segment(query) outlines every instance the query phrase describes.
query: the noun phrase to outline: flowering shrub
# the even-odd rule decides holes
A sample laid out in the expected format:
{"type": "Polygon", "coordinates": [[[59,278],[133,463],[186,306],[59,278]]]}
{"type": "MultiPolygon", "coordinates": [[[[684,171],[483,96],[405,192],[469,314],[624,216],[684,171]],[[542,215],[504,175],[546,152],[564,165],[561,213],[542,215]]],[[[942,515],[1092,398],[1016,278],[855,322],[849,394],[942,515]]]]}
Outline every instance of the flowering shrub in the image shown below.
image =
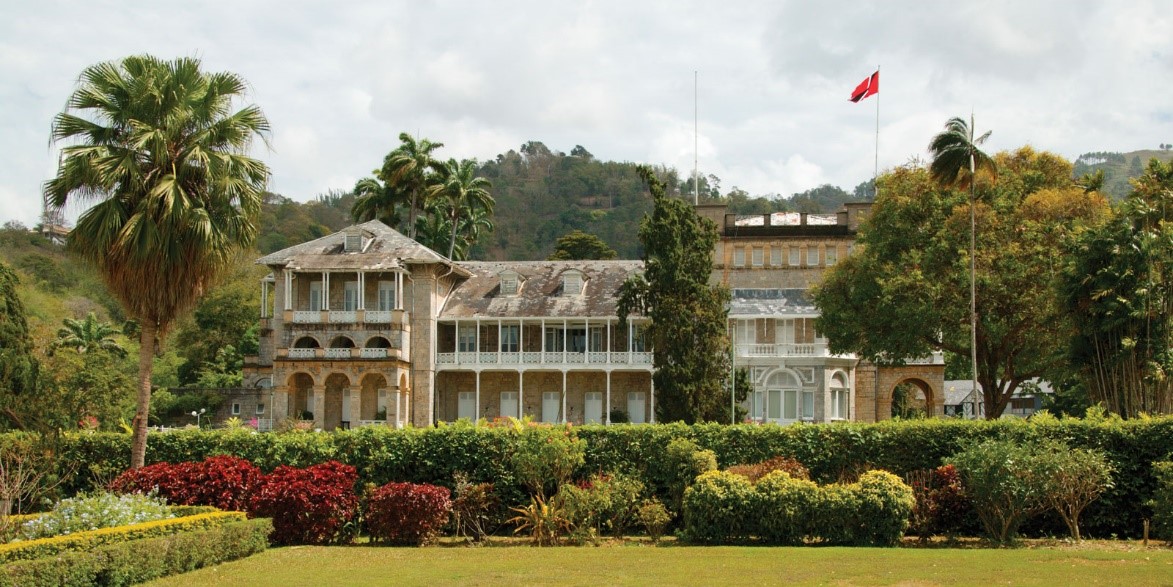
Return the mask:
{"type": "Polygon", "coordinates": [[[554,493],[565,482],[570,479],[576,468],[584,463],[585,444],[569,425],[556,426],[513,421],[516,436],[509,459],[517,480],[533,494],[543,496],[552,488],[554,493]]]}
{"type": "Polygon", "coordinates": [[[353,524],[358,504],[358,498],[353,489],[358,476],[354,467],[333,461],[300,469],[281,465],[263,478],[251,501],[250,515],[272,518],[274,530],[271,539],[274,544],[339,544],[349,542],[355,531],[353,524]]]}
{"type": "Polygon", "coordinates": [[[923,538],[938,534],[954,536],[966,529],[972,517],[973,508],[962,485],[959,472],[951,463],[929,470],[920,470],[909,473],[906,477],[906,482],[913,490],[916,502],[913,511],[910,530],[923,538]]]}
{"type": "Polygon", "coordinates": [[[455,489],[452,510],[453,525],[456,535],[478,541],[482,540],[491,533],[493,528],[499,521],[500,500],[495,492],[493,483],[471,483],[466,474],[459,473],[454,477],[455,489]]]}
{"type": "Polygon", "coordinates": [[[134,494],[120,496],[106,493],[61,500],[52,510],[24,523],[20,530],[21,537],[29,540],[118,526],[125,526],[174,517],[172,513],[161,499],[150,496],[134,494]]]}
{"type": "Polygon", "coordinates": [[[423,545],[435,538],[447,523],[452,510],[452,503],[448,488],[425,484],[399,483],[392,482],[375,489],[368,498],[366,508],[366,528],[372,540],[397,545],[423,545]]]}
{"type": "Polygon", "coordinates": [[[160,463],[124,472],[111,483],[111,490],[120,493],[148,493],[154,491],[174,505],[208,505],[224,510],[247,510],[250,496],[261,481],[261,471],[245,459],[229,456],[212,456],[199,463],[190,462],[174,464],[160,463]]]}
{"type": "Polygon", "coordinates": [[[588,480],[578,484],[563,485],[556,497],[566,509],[567,515],[577,531],[586,532],[592,531],[595,536],[606,533],[615,536],[620,536],[634,523],[641,501],[641,496],[644,491],[644,484],[637,478],[625,475],[596,474],[588,480]]]}
{"type": "Polygon", "coordinates": [[[660,501],[653,499],[644,503],[638,510],[637,516],[648,535],[654,542],[658,541],[671,521],[671,515],[660,501]]]}

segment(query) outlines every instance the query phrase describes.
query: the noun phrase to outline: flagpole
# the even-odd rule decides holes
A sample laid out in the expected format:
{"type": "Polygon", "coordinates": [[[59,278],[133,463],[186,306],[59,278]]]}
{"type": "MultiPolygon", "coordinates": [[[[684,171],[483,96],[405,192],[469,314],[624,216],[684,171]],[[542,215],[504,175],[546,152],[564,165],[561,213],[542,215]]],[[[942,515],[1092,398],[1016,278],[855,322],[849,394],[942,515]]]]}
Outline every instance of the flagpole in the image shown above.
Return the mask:
{"type": "MultiPolygon", "coordinates": [[[[878,195],[878,155],[879,133],[879,111],[880,99],[878,91],[876,93],[876,128],[875,151],[873,182],[873,202],[878,195]]],[[[878,64],[876,74],[878,83],[880,68],[878,64]]]]}
{"type": "Polygon", "coordinates": [[[699,168],[698,161],[699,157],[698,126],[698,75],[697,70],[694,70],[694,178],[694,206],[699,205],[699,168]]]}

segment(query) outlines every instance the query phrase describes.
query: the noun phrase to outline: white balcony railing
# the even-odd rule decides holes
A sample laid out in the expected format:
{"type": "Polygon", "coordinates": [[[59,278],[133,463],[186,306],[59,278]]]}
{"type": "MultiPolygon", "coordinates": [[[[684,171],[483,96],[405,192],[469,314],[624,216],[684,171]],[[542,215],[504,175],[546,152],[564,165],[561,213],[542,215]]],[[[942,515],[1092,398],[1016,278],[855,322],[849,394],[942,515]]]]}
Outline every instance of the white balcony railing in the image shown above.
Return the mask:
{"type": "Polygon", "coordinates": [[[390,323],[392,319],[392,311],[379,311],[367,310],[365,313],[364,321],[370,323],[390,323]]]}
{"type": "Polygon", "coordinates": [[[327,348],[325,351],[325,358],[330,359],[347,359],[351,357],[351,348],[327,348]]]}
{"type": "Polygon", "coordinates": [[[292,359],[310,359],[314,358],[316,349],[312,348],[290,348],[288,351],[288,357],[292,359]]]}
{"type": "Polygon", "coordinates": [[[823,357],[828,356],[827,345],[823,343],[804,344],[784,343],[767,343],[763,344],[737,344],[737,355],[743,357],[823,357]]]}
{"type": "Polygon", "coordinates": [[[584,365],[591,366],[618,365],[652,365],[652,352],[570,352],[553,351],[547,352],[498,353],[492,352],[437,352],[437,365],[458,365],[465,366],[506,364],[525,366],[548,365],[584,365]]]}
{"type": "Polygon", "coordinates": [[[364,359],[374,359],[387,358],[389,355],[388,349],[384,348],[362,348],[360,351],[360,357],[364,359]]]}
{"type": "Polygon", "coordinates": [[[328,314],[329,323],[357,323],[357,311],[350,311],[342,310],[344,311],[331,310],[328,314]]]}
{"type": "Polygon", "coordinates": [[[293,311],[293,323],[317,323],[321,321],[321,311],[293,311]]]}

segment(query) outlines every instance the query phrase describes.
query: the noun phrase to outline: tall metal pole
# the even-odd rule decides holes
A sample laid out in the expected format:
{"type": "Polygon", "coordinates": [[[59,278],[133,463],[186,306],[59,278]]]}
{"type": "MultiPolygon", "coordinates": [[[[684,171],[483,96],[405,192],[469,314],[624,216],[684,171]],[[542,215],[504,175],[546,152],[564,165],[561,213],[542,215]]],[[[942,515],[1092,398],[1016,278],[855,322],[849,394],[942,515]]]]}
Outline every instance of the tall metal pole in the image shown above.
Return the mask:
{"type": "Polygon", "coordinates": [[[694,179],[694,206],[699,204],[699,167],[698,162],[699,158],[698,123],[698,75],[696,70],[694,70],[694,179]]]}
{"type": "MultiPolygon", "coordinates": [[[[878,91],[876,93],[876,122],[875,145],[874,173],[873,176],[873,202],[878,195],[878,155],[879,133],[879,113],[880,97],[878,91]]],[[[877,83],[879,78],[880,67],[878,64],[876,73],[877,83]]]]}

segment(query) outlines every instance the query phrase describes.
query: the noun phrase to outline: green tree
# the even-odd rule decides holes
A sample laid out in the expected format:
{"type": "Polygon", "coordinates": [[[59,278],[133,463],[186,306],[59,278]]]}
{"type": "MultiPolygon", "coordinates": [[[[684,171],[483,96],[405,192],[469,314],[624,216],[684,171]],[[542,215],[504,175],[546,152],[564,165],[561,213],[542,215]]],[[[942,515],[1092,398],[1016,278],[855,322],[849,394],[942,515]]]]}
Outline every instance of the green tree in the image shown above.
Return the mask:
{"type": "Polygon", "coordinates": [[[233,361],[242,360],[245,343],[254,333],[249,332],[257,326],[257,318],[260,314],[260,303],[258,282],[264,271],[259,272],[251,265],[239,265],[226,281],[210,291],[198,304],[188,319],[184,319],[176,330],[175,347],[183,360],[177,371],[182,385],[195,384],[206,364],[214,361],[221,351],[228,348],[234,349],[233,361]]]}
{"type": "MultiPolygon", "coordinates": [[[[880,177],[879,196],[860,231],[856,251],[833,268],[812,295],[821,312],[817,325],[835,353],[855,353],[881,364],[899,363],[905,357],[920,357],[937,350],[970,356],[974,339],[966,327],[972,314],[966,303],[970,264],[966,255],[966,193],[942,188],[922,166],[900,167],[880,177]]],[[[976,378],[983,388],[986,417],[997,418],[1023,381],[1063,371],[1065,342],[1073,328],[1067,313],[1059,306],[1055,288],[1066,261],[1065,246],[1080,232],[1101,222],[1108,209],[1104,196],[1072,185],[1070,164],[1058,156],[1025,148],[996,156],[1002,174],[997,185],[985,184],[977,201],[977,281],[976,378]]]]}
{"type": "Polygon", "coordinates": [[[1144,174],[1133,182],[1133,191],[1119,206],[1115,218],[1094,230],[1086,232],[1076,245],[1063,279],[1063,300],[1077,327],[1070,348],[1070,361],[1085,385],[1091,400],[1124,417],[1173,412],[1173,303],[1173,216],[1173,162],[1165,163],[1153,159],[1144,174]]]}
{"type": "Polygon", "coordinates": [[[962,117],[951,118],[946,124],[944,130],[932,139],[929,149],[933,159],[929,169],[933,179],[942,187],[963,189],[968,187],[970,194],[970,246],[969,250],[970,270],[970,296],[971,376],[974,390],[978,384],[977,335],[976,267],[976,214],[975,210],[977,175],[980,170],[996,178],[997,168],[993,160],[979,148],[989,137],[993,131],[988,131],[976,139],[972,113],[969,125],[962,117]]]}
{"type": "Polygon", "coordinates": [[[604,260],[615,259],[617,255],[616,251],[607,245],[603,240],[596,236],[579,230],[575,230],[557,239],[555,249],[548,258],[548,260],[604,260]]]}
{"type": "Polygon", "coordinates": [[[167,61],[144,55],[94,65],[83,71],[64,111],[54,118],[51,135],[55,142],[64,142],[57,175],[45,183],[44,192],[58,207],[74,200],[98,202],[82,214],[67,239],[67,247],[97,267],[110,290],[141,327],[137,407],[133,425],[131,465],[138,468],[144,464],[151,385],[152,358],[176,319],[187,312],[233,261],[238,251],[254,243],[263,191],[270,173],[265,164],[246,155],[255,137],[265,137],[270,125],[259,107],[250,105],[234,111],[235,103],[246,94],[247,82],[236,74],[203,72],[199,59],[183,58],[167,61]]]}
{"type": "Polygon", "coordinates": [[[651,168],[640,166],[639,171],[650,189],[654,202],[653,214],[641,222],[638,236],[644,248],[645,276],[631,279],[621,287],[618,314],[622,323],[632,314],[640,314],[652,319],[647,332],[653,349],[654,379],[657,392],[656,414],[659,421],[727,421],[730,417],[729,400],[724,383],[730,372],[730,343],[727,333],[727,305],[730,300],[729,290],[724,286],[708,284],[712,269],[711,254],[718,237],[716,227],[710,220],[700,217],[685,200],[668,197],[651,168]]]}
{"type": "Polygon", "coordinates": [[[20,413],[22,404],[36,395],[39,372],[39,363],[33,355],[33,347],[24,306],[16,291],[18,276],[7,266],[0,262],[0,411],[6,420],[6,428],[24,429],[27,425],[20,413]]]}
{"type": "MultiPolygon", "coordinates": [[[[462,160],[450,159],[438,168],[436,182],[427,189],[428,199],[442,199],[447,205],[442,208],[450,229],[450,236],[447,249],[447,256],[453,259],[458,236],[462,228],[473,226],[467,222],[474,217],[491,217],[495,202],[489,191],[491,184],[487,179],[477,176],[477,163],[473,160],[462,160]]],[[[461,234],[466,249],[476,242],[468,242],[471,235],[461,234]]]]}
{"type": "Polygon", "coordinates": [[[120,357],[126,356],[126,351],[114,337],[122,331],[107,322],[100,321],[94,312],[89,312],[84,319],[78,320],[67,318],[63,319],[63,327],[57,331],[57,339],[51,343],[50,350],[61,348],[68,348],[82,354],[98,351],[105,351],[120,357]]]}
{"type": "Polygon", "coordinates": [[[397,227],[401,221],[398,210],[408,202],[407,194],[398,189],[398,186],[385,181],[381,177],[381,170],[375,170],[376,176],[360,179],[354,187],[355,199],[351,214],[354,221],[361,222],[377,219],[389,226],[397,227]]]}
{"type": "Polygon", "coordinates": [[[433,157],[432,152],[443,146],[443,143],[433,142],[425,138],[417,140],[408,133],[400,133],[399,138],[401,145],[386,156],[379,177],[385,184],[406,195],[406,202],[408,209],[408,225],[411,238],[416,238],[416,213],[426,207],[428,195],[428,188],[432,181],[432,176],[441,163],[433,157]]]}

